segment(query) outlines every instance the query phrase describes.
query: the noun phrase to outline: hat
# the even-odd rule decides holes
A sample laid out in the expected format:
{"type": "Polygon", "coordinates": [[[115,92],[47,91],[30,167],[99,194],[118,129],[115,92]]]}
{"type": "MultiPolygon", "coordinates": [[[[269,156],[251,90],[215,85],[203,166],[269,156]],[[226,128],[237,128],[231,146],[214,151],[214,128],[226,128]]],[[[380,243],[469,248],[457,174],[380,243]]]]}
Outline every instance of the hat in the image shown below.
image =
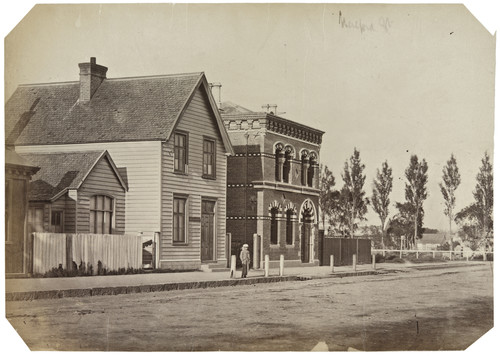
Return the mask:
{"type": "Polygon", "coordinates": [[[248,249],[249,245],[247,244],[245,244],[241,247],[245,248],[243,247],[247,247],[248,249]]]}

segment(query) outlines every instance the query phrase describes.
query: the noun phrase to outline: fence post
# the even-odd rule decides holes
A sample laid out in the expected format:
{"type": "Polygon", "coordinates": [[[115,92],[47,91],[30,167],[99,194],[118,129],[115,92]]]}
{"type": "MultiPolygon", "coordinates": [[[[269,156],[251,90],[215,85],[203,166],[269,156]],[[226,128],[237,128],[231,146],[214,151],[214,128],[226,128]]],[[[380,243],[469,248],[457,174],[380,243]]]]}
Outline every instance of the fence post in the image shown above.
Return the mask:
{"type": "Polygon", "coordinates": [[[353,254],[353,270],[356,271],[357,259],[357,258],[356,254],[353,254]]]}
{"type": "Polygon", "coordinates": [[[452,252],[450,249],[449,254],[450,262],[452,259],[452,252]]]}
{"type": "Polygon", "coordinates": [[[384,249],[382,253],[383,253],[383,257],[387,256],[386,255],[386,250],[384,249]]]}
{"type": "Polygon", "coordinates": [[[235,278],[236,276],[236,255],[231,255],[231,259],[230,274],[230,278],[235,278]]]}
{"type": "Polygon", "coordinates": [[[265,257],[264,267],[265,269],[265,277],[268,277],[269,275],[269,255],[266,254],[265,257]]]}
{"type": "Polygon", "coordinates": [[[334,255],[330,255],[330,263],[331,271],[333,274],[334,270],[334,255]]]}
{"type": "Polygon", "coordinates": [[[419,259],[419,253],[417,249],[416,254],[416,259],[419,259]]]}
{"type": "Polygon", "coordinates": [[[232,237],[231,233],[226,233],[226,253],[227,267],[230,267],[231,255],[232,241],[232,237]]]}
{"type": "Polygon", "coordinates": [[[483,251],[483,261],[486,261],[487,259],[486,253],[487,252],[483,251]]]}
{"type": "Polygon", "coordinates": [[[253,268],[255,269],[259,269],[260,267],[260,256],[259,249],[260,245],[259,240],[259,235],[255,233],[253,235],[253,268]]]}
{"type": "Polygon", "coordinates": [[[70,234],[66,234],[66,241],[65,239],[66,247],[65,245],[66,251],[66,269],[69,271],[71,271],[73,266],[72,265],[72,235],[70,234]]]}
{"type": "Polygon", "coordinates": [[[280,264],[279,275],[282,276],[284,275],[284,255],[280,255],[280,264]]]}
{"type": "Polygon", "coordinates": [[[376,270],[376,255],[374,254],[372,254],[372,266],[373,270],[376,270]]]}
{"type": "Polygon", "coordinates": [[[469,254],[467,251],[466,256],[466,261],[469,262],[469,254]]]}
{"type": "Polygon", "coordinates": [[[433,260],[435,257],[435,251],[432,251],[433,260]]]}

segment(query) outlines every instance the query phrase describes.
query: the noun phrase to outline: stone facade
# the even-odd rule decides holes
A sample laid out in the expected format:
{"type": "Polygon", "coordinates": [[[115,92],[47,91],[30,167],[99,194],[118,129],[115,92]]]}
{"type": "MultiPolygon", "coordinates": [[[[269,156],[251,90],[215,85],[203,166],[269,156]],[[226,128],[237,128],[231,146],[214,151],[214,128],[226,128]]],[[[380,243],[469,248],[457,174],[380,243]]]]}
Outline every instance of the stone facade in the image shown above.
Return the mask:
{"type": "Polygon", "coordinates": [[[264,255],[269,255],[271,263],[278,261],[283,254],[287,265],[318,264],[318,214],[319,184],[319,155],[323,132],[269,113],[243,112],[222,115],[228,133],[235,152],[236,153],[228,158],[227,193],[227,231],[232,235],[231,254],[238,255],[242,245],[246,243],[250,245],[250,252],[254,253],[254,234],[259,234],[258,261],[262,260],[264,255]]]}

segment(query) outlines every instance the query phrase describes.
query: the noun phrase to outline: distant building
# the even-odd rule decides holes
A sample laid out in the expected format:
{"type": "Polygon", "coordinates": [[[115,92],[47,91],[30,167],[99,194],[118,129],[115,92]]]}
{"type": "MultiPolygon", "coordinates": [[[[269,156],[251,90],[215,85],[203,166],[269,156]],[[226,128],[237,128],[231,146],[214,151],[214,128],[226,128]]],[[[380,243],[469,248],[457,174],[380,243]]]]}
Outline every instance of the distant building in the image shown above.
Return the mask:
{"type": "Polygon", "coordinates": [[[269,254],[271,261],[278,261],[282,253],[285,257],[287,264],[318,264],[318,210],[319,188],[319,160],[323,131],[283,118],[271,112],[254,112],[232,103],[224,103],[221,107],[223,120],[233,146],[235,154],[228,157],[227,205],[227,230],[232,236],[232,254],[237,254],[243,244],[248,243],[253,252],[253,233],[262,236],[262,255],[269,254]]]}
{"type": "Polygon", "coordinates": [[[446,242],[450,242],[447,238],[445,233],[423,233],[421,239],[417,240],[417,249],[422,250],[436,250],[442,245],[446,242]]]}
{"type": "MultiPolygon", "coordinates": [[[[108,176],[79,209],[83,209],[79,224],[91,226],[92,199],[97,199],[95,204],[99,204],[99,195],[111,198],[102,202],[118,210],[109,211],[116,217],[115,231],[130,234],[142,234],[147,239],[157,239],[156,259],[160,268],[185,269],[200,268],[201,264],[217,263],[226,266],[226,158],[233,150],[204,73],[198,73],[110,79],[106,77],[107,67],[97,64],[94,57],[88,62],[80,64],[80,80],[73,82],[25,85],[19,86],[6,104],[6,141],[20,154],[40,155],[61,154],[68,160],[78,159],[71,152],[84,152],[107,151],[108,176]],[[119,180],[119,176],[126,177],[128,189],[124,201],[124,218],[120,213],[123,190],[110,190],[111,173],[119,180]],[[118,169],[112,168],[110,156],[118,169]]],[[[63,182],[61,187],[68,188],[68,194],[63,193],[68,204],[78,202],[79,190],[74,196],[69,192],[78,188],[63,182]]],[[[48,213],[44,210],[44,224],[59,222],[52,200],[52,207],[48,213]]],[[[62,223],[69,228],[73,224],[71,214],[67,213],[62,223]]],[[[69,178],[73,174],[68,170],[60,179],[69,178]]]]}

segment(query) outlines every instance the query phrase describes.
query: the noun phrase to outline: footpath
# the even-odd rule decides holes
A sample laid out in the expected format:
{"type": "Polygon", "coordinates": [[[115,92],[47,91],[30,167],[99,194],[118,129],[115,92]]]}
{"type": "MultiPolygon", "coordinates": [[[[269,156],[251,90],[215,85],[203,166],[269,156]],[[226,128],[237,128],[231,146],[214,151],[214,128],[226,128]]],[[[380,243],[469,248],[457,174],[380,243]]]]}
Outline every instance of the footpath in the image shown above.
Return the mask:
{"type": "Polygon", "coordinates": [[[201,272],[154,273],[127,275],[45,278],[22,278],[5,280],[6,301],[45,299],[138,293],[190,289],[245,285],[260,283],[272,283],[288,281],[299,281],[323,278],[341,278],[368,275],[393,273],[408,270],[435,269],[481,265],[488,262],[472,262],[459,261],[453,262],[411,264],[382,263],[377,265],[375,270],[368,264],[356,266],[356,271],[350,266],[335,266],[333,274],[329,266],[299,267],[289,267],[284,269],[284,276],[279,276],[279,269],[270,269],[269,276],[265,277],[264,270],[250,270],[247,278],[240,278],[242,272],[237,270],[235,278],[230,278],[230,272],[201,272]]]}

